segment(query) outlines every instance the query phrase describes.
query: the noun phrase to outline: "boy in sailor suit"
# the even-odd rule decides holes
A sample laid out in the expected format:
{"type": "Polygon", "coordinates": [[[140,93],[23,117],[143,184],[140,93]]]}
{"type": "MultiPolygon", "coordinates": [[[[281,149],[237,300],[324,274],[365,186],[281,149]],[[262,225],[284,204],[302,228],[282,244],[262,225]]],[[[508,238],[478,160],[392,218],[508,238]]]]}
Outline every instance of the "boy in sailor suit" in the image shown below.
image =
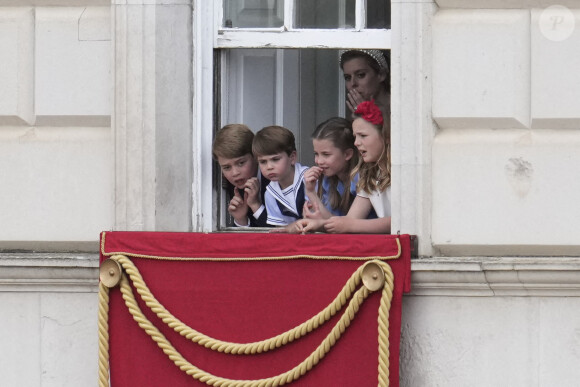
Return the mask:
{"type": "Polygon", "coordinates": [[[307,199],[304,186],[303,176],[308,167],[303,166],[296,162],[296,151],[294,135],[290,130],[279,126],[268,126],[257,132],[253,139],[252,150],[257,159],[262,175],[271,181],[266,188],[264,199],[267,215],[267,224],[273,226],[285,226],[301,218],[304,204],[307,199]]]}

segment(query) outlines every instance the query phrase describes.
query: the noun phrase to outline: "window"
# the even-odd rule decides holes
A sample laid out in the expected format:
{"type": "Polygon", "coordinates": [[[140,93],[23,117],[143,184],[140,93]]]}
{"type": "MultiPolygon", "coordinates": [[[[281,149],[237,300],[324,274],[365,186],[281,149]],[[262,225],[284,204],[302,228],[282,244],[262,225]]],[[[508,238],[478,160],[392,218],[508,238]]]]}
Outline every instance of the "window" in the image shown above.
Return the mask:
{"type": "MultiPolygon", "coordinates": [[[[300,163],[313,166],[313,154],[310,136],[317,124],[332,116],[345,116],[345,90],[343,77],[338,64],[339,50],[351,48],[390,49],[390,2],[377,0],[224,0],[216,3],[213,9],[207,8],[206,12],[213,12],[214,27],[212,35],[214,94],[213,100],[206,99],[197,106],[204,111],[215,111],[212,126],[215,130],[228,123],[244,123],[255,131],[272,124],[281,125],[294,132],[300,163]]],[[[221,189],[213,188],[213,228],[222,229],[232,224],[227,219],[224,204],[226,200],[221,189]]],[[[221,187],[221,172],[213,170],[213,187],[221,187]]],[[[211,145],[211,138],[202,143],[211,145]]]]}

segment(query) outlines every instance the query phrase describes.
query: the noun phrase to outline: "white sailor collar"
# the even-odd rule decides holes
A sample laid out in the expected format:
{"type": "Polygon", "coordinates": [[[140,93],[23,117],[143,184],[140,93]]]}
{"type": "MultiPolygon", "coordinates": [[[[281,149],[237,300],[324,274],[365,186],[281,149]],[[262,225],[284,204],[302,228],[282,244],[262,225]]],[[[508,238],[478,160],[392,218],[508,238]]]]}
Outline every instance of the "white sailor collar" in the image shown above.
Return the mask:
{"type": "Polygon", "coordinates": [[[295,163],[295,171],[293,183],[282,191],[278,181],[271,181],[267,188],[266,188],[272,195],[276,200],[289,210],[298,216],[299,212],[296,206],[297,198],[303,179],[304,174],[309,167],[303,166],[299,163],[295,163]],[[291,202],[287,200],[287,197],[290,192],[292,192],[292,200],[291,202]]]}

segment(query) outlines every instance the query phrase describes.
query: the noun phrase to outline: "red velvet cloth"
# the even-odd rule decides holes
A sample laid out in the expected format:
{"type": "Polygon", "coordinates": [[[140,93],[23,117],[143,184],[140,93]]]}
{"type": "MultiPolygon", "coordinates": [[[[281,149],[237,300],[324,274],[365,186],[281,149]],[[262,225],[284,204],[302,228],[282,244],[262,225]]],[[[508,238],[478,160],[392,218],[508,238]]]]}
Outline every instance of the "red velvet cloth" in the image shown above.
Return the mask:
{"type": "MultiPolygon", "coordinates": [[[[322,234],[300,235],[251,233],[212,233],[105,232],[101,234],[101,261],[115,254],[122,254],[131,258],[141,273],[145,282],[159,302],[176,317],[189,326],[212,337],[227,341],[244,343],[262,340],[287,331],[314,316],[332,302],[354,271],[368,259],[386,258],[395,275],[395,287],[389,318],[390,386],[399,386],[399,348],[402,293],[410,291],[410,239],[408,235],[332,235],[322,234]],[[330,256],[335,259],[317,259],[330,256]]],[[[110,290],[109,322],[111,383],[112,387],[175,386],[200,386],[205,385],[182,372],[135,322],[126,307],[118,287],[110,290]]],[[[346,306],[335,317],[313,332],[282,348],[256,355],[232,355],[215,352],[188,341],[163,324],[143,303],[135,290],[134,292],[144,313],[190,363],[217,376],[233,379],[257,379],[275,376],[291,369],[308,356],[322,341],[338,320],[346,306]]],[[[378,311],[380,295],[377,291],[364,302],[352,323],[328,354],[310,371],[291,385],[296,386],[377,386],[378,376],[378,311]]]]}

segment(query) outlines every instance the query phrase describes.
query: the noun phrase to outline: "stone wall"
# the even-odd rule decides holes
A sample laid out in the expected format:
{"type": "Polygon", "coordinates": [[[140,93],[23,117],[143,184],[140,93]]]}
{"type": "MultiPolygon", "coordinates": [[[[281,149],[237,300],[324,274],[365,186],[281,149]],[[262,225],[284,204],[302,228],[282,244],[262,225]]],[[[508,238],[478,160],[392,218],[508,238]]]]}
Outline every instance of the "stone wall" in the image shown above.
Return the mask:
{"type": "MultiPolygon", "coordinates": [[[[580,260],[570,256],[580,255],[577,235],[580,128],[580,37],[579,0],[561,2],[564,14],[544,14],[546,7],[559,4],[548,1],[488,1],[444,0],[407,2],[392,1],[393,230],[418,235],[420,259],[413,261],[413,292],[404,299],[401,363],[403,386],[575,385],[578,378],[580,260]]],[[[211,34],[198,12],[211,6],[210,2],[180,0],[146,1],[62,0],[0,0],[0,215],[0,343],[0,372],[6,385],[49,386],[95,385],[97,372],[97,237],[101,230],[208,231],[211,227],[211,159],[206,148],[210,113],[201,111],[211,99],[211,34]]]]}

